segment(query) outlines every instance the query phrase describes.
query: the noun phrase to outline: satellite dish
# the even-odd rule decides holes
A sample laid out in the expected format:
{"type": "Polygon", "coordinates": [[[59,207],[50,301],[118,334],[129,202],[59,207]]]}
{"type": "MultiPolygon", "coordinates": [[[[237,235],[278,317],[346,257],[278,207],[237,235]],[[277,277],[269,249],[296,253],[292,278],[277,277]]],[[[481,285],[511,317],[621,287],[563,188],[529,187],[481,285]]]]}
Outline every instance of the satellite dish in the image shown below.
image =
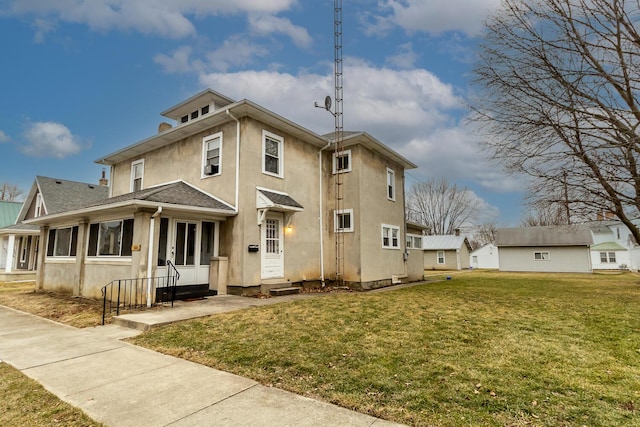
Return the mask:
{"type": "Polygon", "coordinates": [[[325,109],[328,111],[330,111],[332,104],[332,100],[330,96],[326,96],[324,102],[325,109]]]}

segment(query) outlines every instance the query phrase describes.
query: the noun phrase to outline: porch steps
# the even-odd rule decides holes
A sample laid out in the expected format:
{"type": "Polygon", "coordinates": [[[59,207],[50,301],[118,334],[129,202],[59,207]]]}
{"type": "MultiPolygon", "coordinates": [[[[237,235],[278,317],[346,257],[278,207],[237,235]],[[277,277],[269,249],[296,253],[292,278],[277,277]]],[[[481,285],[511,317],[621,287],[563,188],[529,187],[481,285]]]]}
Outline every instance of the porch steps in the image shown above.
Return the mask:
{"type": "Polygon", "coordinates": [[[270,289],[270,291],[269,292],[271,296],[282,296],[287,295],[298,294],[300,291],[300,287],[287,287],[285,288],[278,288],[270,289]]]}

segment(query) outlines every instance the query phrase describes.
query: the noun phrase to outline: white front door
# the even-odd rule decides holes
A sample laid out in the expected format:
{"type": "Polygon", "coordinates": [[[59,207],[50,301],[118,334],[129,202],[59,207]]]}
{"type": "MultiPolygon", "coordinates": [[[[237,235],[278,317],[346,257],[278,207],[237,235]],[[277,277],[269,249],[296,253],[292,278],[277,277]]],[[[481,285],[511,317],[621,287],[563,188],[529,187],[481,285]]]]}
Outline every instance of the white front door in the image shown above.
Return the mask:
{"type": "Polygon", "coordinates": [[[284,262],[283,241],[282,237],[283,231],[283,214],[269,213],[266,216],[261,227],[261,245],[263,249],[261,252],[262,255],[261,260],[262,265],[261,272],[262,279],[284,277],[284,262]]]}
{"type": "Polygon", "coordinates": [[[180,274],[179,285],[196,284],[196,253],[197,223],[193,222],[179,221],[175,221],[174,234],[174,244],[172,257],[176,268],[180,274]]]}

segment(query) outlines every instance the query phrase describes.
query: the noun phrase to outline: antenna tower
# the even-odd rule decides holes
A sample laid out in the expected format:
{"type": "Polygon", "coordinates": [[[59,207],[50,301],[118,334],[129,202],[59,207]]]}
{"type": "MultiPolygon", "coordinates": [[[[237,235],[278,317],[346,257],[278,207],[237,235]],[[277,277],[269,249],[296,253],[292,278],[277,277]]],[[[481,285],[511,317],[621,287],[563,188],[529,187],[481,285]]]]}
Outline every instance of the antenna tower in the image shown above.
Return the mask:
{"type": "MultiPolygon", "coordinates": [[[[342,48],[342,0],[334,0],[334,55],[335,105],[333,114],[335,123],[335,154],[337,155],[343,151],[343,71],[342,48]]],[[[344,233],[340,232],[335,233],[336,275],[335,280],[336,286],[340,286],[344,284],[344,233]]],[[[339,169],[335,175],[335,208],[338,213],[343,209],[344,192],[343,183],[343,169],[339,169]]]]}

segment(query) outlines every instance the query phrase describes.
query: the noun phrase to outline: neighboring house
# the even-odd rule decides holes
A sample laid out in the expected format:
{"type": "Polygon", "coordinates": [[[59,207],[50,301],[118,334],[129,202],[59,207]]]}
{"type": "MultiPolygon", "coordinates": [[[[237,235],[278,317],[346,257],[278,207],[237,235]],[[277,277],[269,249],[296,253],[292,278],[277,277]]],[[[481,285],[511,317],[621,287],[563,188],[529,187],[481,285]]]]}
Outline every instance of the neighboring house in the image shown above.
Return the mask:
{"type": "Polygon", "coordinates": [[[603,219],[597,221],[589,222],[585,224],[590,228],[593,239],[593,245],[591,248],[591,255],[592,269],[597,270],[628,269],[637,270],[640,266],[636,255],[638,246],[629,229],[620,221],[611,218],[603,219]]]}
{"type": "MultiPolygon", "coordinates": [[[[0,281],[31,280],[36,280],[37,259],[39,248],[40,228],[32,224],[27,224],[23,222],[43,216],[64,211],[81,204],[108,197],[108,187],[94,184],[76,182],[59,179],[37,176],[24,202],[18,204],[19,210],[15,218],[15,224],[0,229],[0,240],[3,244],[0,248],[0,281]]],[[[67,237],[71,239],[71,234],[67,237]]]]}
{"type": "Polygon", "coordinates": [[[498,249],[494,243],[488,243],[474,250],[470,254],[470,264],[472,268],[477,269],[499,269],[499,258],[498,249]]]}
{"type": "Polygon", "coordinates": [[[37,287],[47,289],[68,288],[74,283],[74,294],[98,297],[102,286],[117,279],[167,276],[170,260],[180,273],[179,285],[205,285],[219,293],[252,294],[297,283],[333,281],[341,264],[344,283],[355,288],[374,288],[419,276],[407,265],[404,213],[404,171],[417,166],[365,132],[344,132],[342,152],[336,152],[331,136],[321,136],[248,100],[235,101],[212,90],[205,90],[162,113],[177,124],[161,123],[157,134],[98,159],[96,163],[110,167],[109,198],[47,214],[27,222],[41,227],[37,287]],[[341,173],[341,209],[336,209],[335,178],[341,173]],[[337,256],[335,233],[341,233],[341,257],[337,256]]]}
{"type": "MultiPolygon", "coordinates": [[[[3,229],[14,225],[22,204],[19,202],[0,201],[0,282],[9,280],[7,273],[7,259],[9,252],[9,234],[3,229]]],[[[13,259],[10,259],[8,270],[11,272],[11,270],[15,269],[13,259]]],[[[12,255],[15,245],[15,238],[11,245],[12,255]]]]}
{"type": "Polygon", "coordinates": [[[424,266],[424,270],[454,270],[469,269],[469,264],[471,248],[469,241],[466,237],[458,235],[443,235],[435,236],[423,236],[424,266]]]}
{"type": "Polygon", "coordinates": [[[515,228],[501,228],[497,230],[496,244],[499,255],[499,267],[501,271],[546,272],[592,272],[590,249],[593,241],[589,227],[582,225],[572,225],[570,226],[527,227],[515,228]]]}

